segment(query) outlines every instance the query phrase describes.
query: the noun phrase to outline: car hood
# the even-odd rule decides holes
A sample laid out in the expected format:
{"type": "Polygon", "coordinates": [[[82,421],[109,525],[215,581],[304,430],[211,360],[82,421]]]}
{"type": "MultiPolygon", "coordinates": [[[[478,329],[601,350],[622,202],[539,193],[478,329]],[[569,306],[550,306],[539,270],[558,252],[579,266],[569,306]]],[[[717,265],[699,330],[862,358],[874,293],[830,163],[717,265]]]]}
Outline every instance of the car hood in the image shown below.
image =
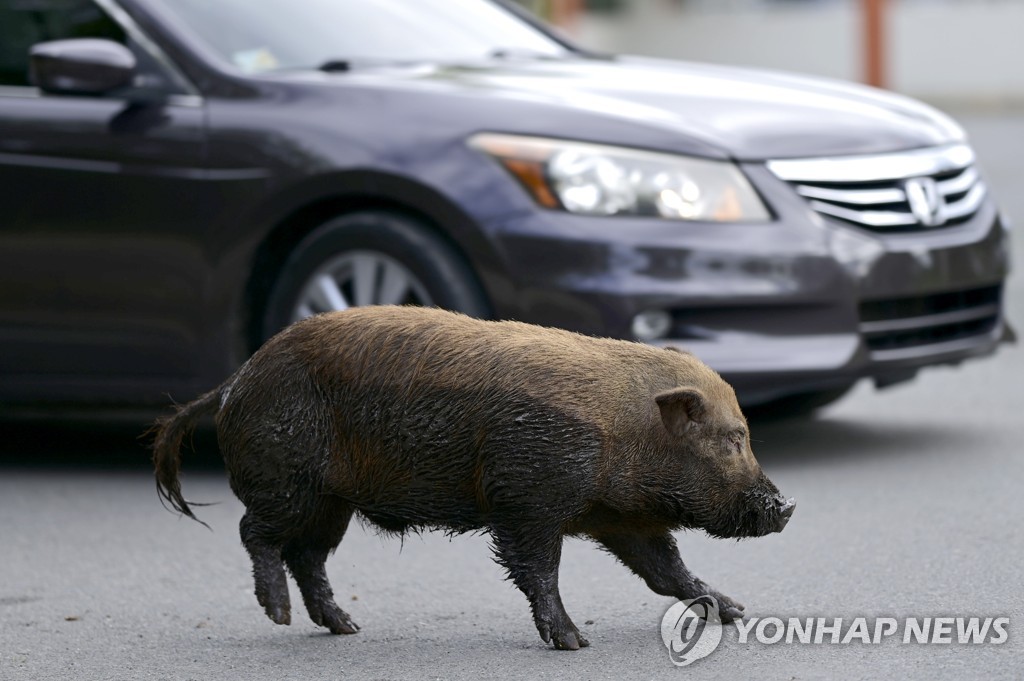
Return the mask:
{"type": "MultiPolygon", "coordinates": [[[[943,144],[963,139],[963,132],[951,119],[922,103],[881,90],[837,81],[761,70],[630,57],[608,59],[507,59],[475,64],[355,71],[345,77],[386,79],[392,87],[400,80],[407,86],[444,89],[492,99],[498,97],[535,108],[537,116],[552,108],[573,110],[588,118],[596,116],[659,129],[670,135],[681,135],[740,160],[876,153],[943,144]]],[[[550,134],[566,135],[561,125],[550,134]]],[[[536,120],[532,120],[531,131],[536,131],[536,120]]]]}

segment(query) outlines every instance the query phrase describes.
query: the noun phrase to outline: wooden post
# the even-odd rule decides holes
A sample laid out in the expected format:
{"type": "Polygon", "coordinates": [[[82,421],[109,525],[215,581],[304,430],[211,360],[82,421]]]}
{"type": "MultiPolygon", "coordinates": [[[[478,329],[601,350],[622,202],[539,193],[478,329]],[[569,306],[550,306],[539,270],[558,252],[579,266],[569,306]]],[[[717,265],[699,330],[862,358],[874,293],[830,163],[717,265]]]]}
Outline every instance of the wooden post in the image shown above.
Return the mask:
{"type": "Polygon", "coordinates": [[[861,0],[863,20],[864,72],[864,80],[868,85],[883,88],[887,85],[886,61],[887,55],[885,47],[887,22],[886,8],[887,0],[861,0]]]}
{"type": "Polygon", "coordinates": [[[531,5],[537,13],[562,30],[570,33],[577,22],[584,9],[584,0],[534,0],[531,5]]]}
{"type": "Polygon", "coordinates": [[[566,31],[571,33],[578,19],[584,8],[583,0],[549,0],[549,19],[553,24],[566,31]]]}

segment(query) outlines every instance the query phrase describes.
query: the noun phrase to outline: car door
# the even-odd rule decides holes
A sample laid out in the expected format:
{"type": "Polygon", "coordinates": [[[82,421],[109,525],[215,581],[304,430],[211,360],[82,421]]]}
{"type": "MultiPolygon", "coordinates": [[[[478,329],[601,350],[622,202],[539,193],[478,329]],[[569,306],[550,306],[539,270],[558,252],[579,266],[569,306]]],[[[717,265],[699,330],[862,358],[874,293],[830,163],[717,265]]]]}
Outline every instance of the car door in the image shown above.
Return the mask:
{"type": "Polygon", "coordinates": [[[0,0],[0,400],[109,398],[119,400],[168,391],[191,384],[198,371],[205,281],[209,279],[203,244],[204,103],[131,21],[107,0],[0,0]],[[132,91],[117,97],[44,94],[28,82],[29,48],[39,42],[81,37],[104,38],[127,45],[137,58],[139,83],[145,86],[145,98],[132,91]]]}

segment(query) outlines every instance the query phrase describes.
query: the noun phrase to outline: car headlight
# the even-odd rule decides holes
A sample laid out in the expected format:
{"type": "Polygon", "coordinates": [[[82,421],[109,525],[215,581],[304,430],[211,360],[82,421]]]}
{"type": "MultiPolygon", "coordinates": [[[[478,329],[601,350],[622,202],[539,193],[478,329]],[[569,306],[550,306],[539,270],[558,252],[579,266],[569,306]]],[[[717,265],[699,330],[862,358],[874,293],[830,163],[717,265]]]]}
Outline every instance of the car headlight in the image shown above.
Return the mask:
{"type": "Polygon", "coordinates": [[[741,171],[732,163],[620,147],[543,138],[481,132],[471,138],[468,144],[493,156],[524,186],[541,206],[586,215],[609,216],[620,215],[657,217],[677,220],[726,222],[770,220],[770,214],[741,171]]]}

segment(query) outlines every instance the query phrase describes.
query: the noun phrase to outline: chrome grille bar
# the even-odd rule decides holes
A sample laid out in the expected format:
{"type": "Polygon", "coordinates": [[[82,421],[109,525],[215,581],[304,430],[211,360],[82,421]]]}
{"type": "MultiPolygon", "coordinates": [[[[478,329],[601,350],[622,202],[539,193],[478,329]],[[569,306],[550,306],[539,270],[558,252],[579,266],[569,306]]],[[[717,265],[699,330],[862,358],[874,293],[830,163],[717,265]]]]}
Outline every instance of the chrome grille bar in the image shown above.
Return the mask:
{"type": "Polygon", "coordinates": [[[918,219],[908,212],[884,211],[866,211],[849,209],[819,201],[811,201],[810,206],[817,212],[836,217],[852,222],[860,223],[872,227],[891,227],[905,225],[913,225],[918,223],[918,219]]]}
{"type": "Polygon", "coordinates": [[[906,193],[901,189],[895,188],[889,189],[847,190],[831,189],[805,185],[796,185],[797,192],[804,197],[839,203],[866,205],[901,202],[906,200],[906,193]]]}
{"type": "Polygon", "coordinates": [[[971,189],[980,179],[976,170],[972,167],[965,169],[961,174],[954,178],[938,182],[938,188],[943,195],[949,195],[967,191],[971,189]]]}
{"type": "Polygon", "coordinates": [[[973,165],[974,153],[965,143],[888,154],[810,159],[771,160],[766,165],[776,176],[792,184],[797,193],[808,200],[810,207],[818,213],[878,231],[905,231],[911,229],[940,227],[945,224],[970,218],[980,208],[986,193],[985,185],[973,165]]]}
{"type": "Polygon", "coordinates": [[[973,164],[975,159],[972,149],[964,143],[946,146],[885,154],[842,157],[774,160],[768,162],[768,168],[781,179],[793,182],[840,182],[844,183],[873,182],[885,179],[892,180],[923,176],[929,176],[965,168],[973,164]]]}

